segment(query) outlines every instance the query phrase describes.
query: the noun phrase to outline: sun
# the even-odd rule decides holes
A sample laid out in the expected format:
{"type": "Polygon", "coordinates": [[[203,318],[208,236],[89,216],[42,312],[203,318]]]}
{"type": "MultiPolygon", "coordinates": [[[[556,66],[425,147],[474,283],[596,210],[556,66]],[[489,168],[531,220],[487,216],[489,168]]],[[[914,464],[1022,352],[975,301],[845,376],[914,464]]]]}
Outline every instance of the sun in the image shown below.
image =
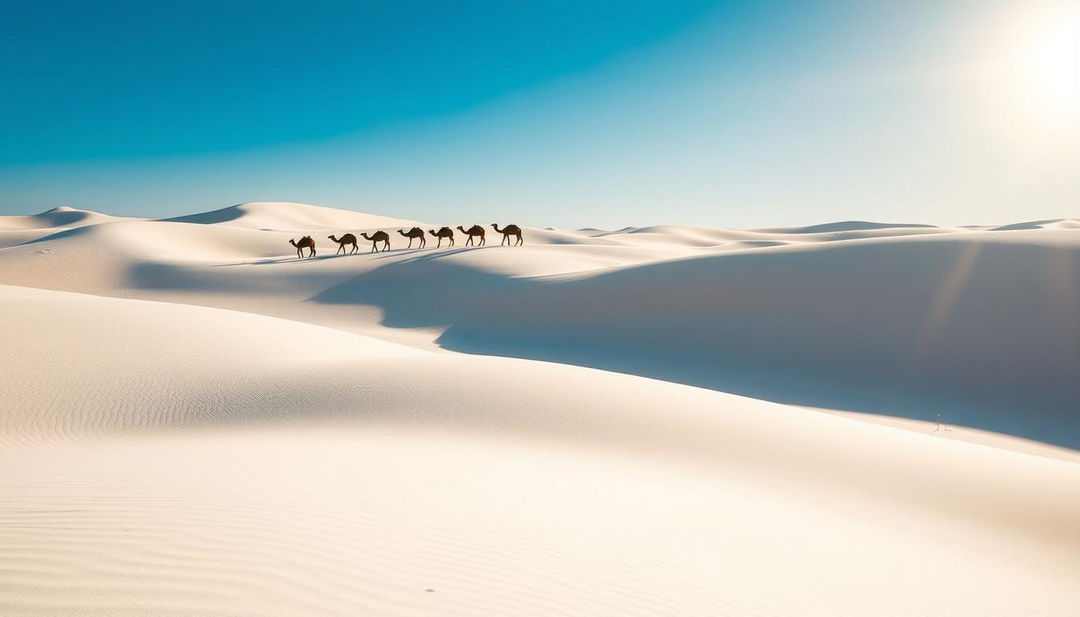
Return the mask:
{"type": "Polygon", "coordinates": [[[1030,60],[1030,80],[1032,85],[1042,102],[1056,108],[1080,109],[1080,10],[1048,20],[1036,33],[1030,60]]]}
{"type": "Polygon", "coordinates": [[[981,67],[982,84],[985,88],[981,94],[1014,125],[1023,130],[1041,126],[1048,130],[1076,125],[1080,120],[1080,3],[1076,0],[1031,0],[1009,4],[988,17],[980,42],[976,47],[982,61],[972,66],[981,67]]]}

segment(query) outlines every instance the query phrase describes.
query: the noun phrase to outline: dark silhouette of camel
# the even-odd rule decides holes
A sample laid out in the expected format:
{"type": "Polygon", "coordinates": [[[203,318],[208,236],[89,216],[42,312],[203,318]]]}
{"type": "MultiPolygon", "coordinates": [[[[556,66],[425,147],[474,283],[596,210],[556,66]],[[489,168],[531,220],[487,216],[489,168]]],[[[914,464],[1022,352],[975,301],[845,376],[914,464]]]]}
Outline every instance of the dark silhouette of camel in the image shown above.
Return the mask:
{"type": "Polygon", "coordinates": [[[465,246],[474,245],[474,237],[478,236],[480,240],[478,246],[486,245],[485,232],[484,228],[479,225],[474,225],[467,230],[458,225],[457,229],[468,236],[465,246]]]}
{"type": "Polygon", "coordinates": [[[403,236],[409,238],[409,248],[411,248],[414,239],[420,239],[419,248],[424,248],[426,245],[426,238],[422,229],[418,227],[413,227],[407,232],[399,229],[398,232],[403,236]]]}
{"type": "Polygon", "coordinates": [[[517,240],[514,246],[517,246],[523,244],[523,240],[521,228],[514,224],[510,224],[502,229],[499,228],[497,223],[493,223],[492,226],[496,232],[503,234],[503,242],[500,244],[508,244],[509,246],[511,236],[515,236],[517,240]]]}
{"type": "Polygon", "coordinates": [[[378,243],[380,242],[384,243],[383,251],[390,251],[389,236],[386,232],[380,231],[376,231],[375,233],[369,236],[368,234],[362,232],[361,235],[364,239],[372,242],[372,248],[370,252],[376,252],[378,243]]]}
{"type": "Polygon", "coordinates": [[[352,233],[346,233],[339,239],[332,235],[327,236],[329,239],[339,244],[338,252],[344,253],[347,245],[351,244],[352,248],[349,252],[350,255],[358,251],[357,239],[352,233]]]}
{"type": "Polygon", "coordinates": [[[438,243],[437,248],[441,247],[442,238],[449,238],[449,246],[454,246],[454,235],[452,230],[448,227],[444,226],[437,231],[429,230],[429,233],[434,237],[438,238],[438,243]]]}
{"type": "Polygon", "coordinates": [[[309,257],[314,257],[316,254],[315,244],[313,238],[310,236],[303,236],[298,242],[290,238],[289,243],[296,248],[298,260],[303,257],[302,250],[304,248],[310,249],[310,253],[309,257]]]}

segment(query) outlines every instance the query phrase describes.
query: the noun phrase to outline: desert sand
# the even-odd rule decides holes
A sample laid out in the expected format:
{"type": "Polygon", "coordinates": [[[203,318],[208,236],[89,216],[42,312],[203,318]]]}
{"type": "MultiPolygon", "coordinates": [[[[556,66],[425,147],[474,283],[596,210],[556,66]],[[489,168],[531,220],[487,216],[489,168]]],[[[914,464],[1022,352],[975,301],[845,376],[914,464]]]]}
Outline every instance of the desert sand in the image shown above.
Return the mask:
{"type": "Polygon", "coordinates": [[[748,231],[670,226],[613,230],[524,228],[525,245],[509,249],[485,221],[413,221],[303,204],[253,203],[165,220],[116,217],[66,207],[31,216],[0,217],[0,408],[0,615],[719,615],[1074,616],[1080,604],[1080,222],[1038,221],[999,227],[944,227],[858,222],[748,231]],[[487,245],[416,249],[396,229],[485,224],[487,245]],[[392,252],[338,256],[328,234],[391,231],[392,252]],[[319,257],[298,261],[288,239],[313,235],[319,257]]]}

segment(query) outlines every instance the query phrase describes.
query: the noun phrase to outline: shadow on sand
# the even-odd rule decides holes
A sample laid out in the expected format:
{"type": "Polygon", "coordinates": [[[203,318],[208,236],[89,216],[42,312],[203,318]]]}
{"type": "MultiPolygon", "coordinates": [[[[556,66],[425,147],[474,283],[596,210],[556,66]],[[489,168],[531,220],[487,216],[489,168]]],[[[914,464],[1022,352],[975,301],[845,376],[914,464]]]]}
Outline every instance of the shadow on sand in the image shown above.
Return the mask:
{"type": "Polygon", "coordinates": [[[646,265],[581,278],[509,278],[443,258],[466,249],[437,252],[390,264],[331,287],[310,299],[319,303],[375,305],[383,309],[385,325],[393,327],[447,327],[438,343],[456,351],[552,361],[617,371],[788,403],[891,415],[974,427],[1080,449],[1080,296],[1080,259],[1075,250],[950,239],[912,246],[908,243],[854,244],[813,251],[732,254],[646,265]]]}

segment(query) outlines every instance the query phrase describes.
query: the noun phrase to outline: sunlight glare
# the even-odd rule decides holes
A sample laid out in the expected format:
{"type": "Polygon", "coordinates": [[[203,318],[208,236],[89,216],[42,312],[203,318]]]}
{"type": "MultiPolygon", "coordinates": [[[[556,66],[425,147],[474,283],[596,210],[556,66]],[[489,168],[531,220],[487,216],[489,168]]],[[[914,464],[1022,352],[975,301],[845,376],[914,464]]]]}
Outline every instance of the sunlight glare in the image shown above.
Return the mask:
{"type": "Polygon", "coordinates": [[[1034,46],[1031,73],[1033,83],[1044,103],[1068,109],[1080,109],[1080,9],[1052,20],[1038,36],[1034,46]]]}

